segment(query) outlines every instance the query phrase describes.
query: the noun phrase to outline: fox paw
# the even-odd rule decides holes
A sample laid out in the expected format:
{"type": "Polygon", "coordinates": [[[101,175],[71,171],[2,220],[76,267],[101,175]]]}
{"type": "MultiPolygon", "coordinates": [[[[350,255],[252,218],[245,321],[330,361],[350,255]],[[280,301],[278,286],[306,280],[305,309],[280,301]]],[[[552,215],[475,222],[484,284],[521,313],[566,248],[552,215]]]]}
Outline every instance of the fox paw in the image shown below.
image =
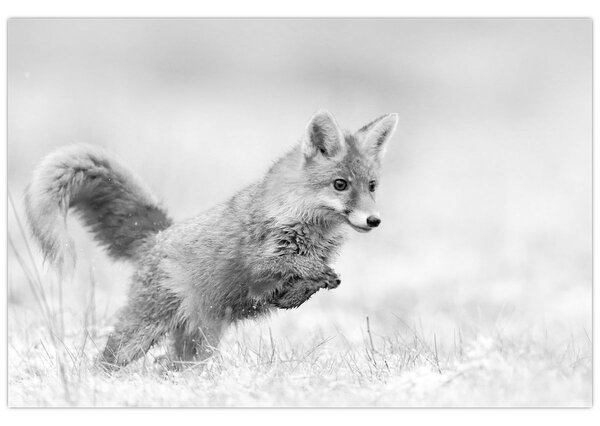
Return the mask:
{"type": "Polygon", "coordinates": [[[337,288],[341,283],[341,280],[339,276],[332,268],[328,268],[324,275],[324,279],[322,280],[323,284],[323,288],[329,289],[329,290],[337,288]]]}

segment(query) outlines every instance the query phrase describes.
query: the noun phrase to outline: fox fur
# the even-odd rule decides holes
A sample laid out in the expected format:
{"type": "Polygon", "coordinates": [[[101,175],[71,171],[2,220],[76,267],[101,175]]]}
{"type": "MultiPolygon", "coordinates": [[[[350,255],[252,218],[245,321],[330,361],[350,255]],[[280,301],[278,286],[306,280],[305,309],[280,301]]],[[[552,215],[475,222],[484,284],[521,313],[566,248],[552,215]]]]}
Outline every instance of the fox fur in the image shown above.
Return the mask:
{"type": "Polygon", "coordinates": [[[270,168],[263,179],[244,188],[227,201],[185,221],[173,223],[162,206],[136,175],[112,155],[97,147],[82,145],[64,147],[47,156],[38,166],[26,191],[25,202],[29,226],[47,261],[60,270],[69,270],[75,263],[75,250],[66,228],[66,214],[72,208],[112,258],[128,260],[136,265],[126,304],[119,312],[116,324],[97,362],[107,370],[124,366],[145,354],[154,343],[167,335],[171,343],[170,359],[174,368],[206,358],[218,344],[222,333],[233,322],[262,315],[276,308],[297,308],[320,289],[334,289],[341,281],[330,265],[337,253],[348,226],[364,233],[379,225],[380,219],[375,206],[375,196],[381,164],[387,144],[396,128],[397,114],[384,115],[353,133],[343,132],[330,112],[321,109],[312,117],[300,142],[270,168]]]}

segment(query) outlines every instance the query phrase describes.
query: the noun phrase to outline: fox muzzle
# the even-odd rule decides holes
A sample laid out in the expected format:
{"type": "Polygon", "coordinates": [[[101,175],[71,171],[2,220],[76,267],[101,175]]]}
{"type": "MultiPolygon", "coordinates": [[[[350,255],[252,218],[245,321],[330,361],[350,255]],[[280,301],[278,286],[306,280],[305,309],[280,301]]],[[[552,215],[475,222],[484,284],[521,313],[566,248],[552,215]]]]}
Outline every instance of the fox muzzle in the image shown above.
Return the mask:
{"type": "Polygon", "coordinates": [[[360,232],[367,232],[380,225],[381,220],[378,214],[371,214],[363,212],[357,211],[351,211],[347,216],[347,220],[350,226],[356,230],[360,232]]]}

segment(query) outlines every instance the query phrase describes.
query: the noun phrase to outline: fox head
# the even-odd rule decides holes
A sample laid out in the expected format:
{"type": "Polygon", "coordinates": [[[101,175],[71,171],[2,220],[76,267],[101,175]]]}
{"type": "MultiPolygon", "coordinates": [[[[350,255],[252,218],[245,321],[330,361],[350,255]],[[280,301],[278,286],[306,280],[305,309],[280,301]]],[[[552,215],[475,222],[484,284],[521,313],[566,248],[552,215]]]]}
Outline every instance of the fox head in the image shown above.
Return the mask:
{"type": "Polygon", "coordinates": [[[379,173],[387,145],[397,126],[398,116],[394,113],[381,116],[352,134],[341,130],[332,114],[325,110],[320,110],[310,120],[301,144],[303,176],[313,195],[313,207],[338,217],[359,232],[367,232],[380,225],[381,220],[375,201],[379,180],[379,173]]]}

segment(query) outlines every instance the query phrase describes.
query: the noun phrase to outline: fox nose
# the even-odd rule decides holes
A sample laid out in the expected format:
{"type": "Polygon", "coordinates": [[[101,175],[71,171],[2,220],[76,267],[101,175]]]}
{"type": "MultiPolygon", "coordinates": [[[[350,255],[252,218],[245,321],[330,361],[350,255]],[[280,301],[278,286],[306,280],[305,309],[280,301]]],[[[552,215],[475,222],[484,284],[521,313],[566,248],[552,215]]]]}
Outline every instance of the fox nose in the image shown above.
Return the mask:
{"type": "Polygon", "coordinates": [[[378,227],[381,222],[380,218],[374,215],[372,215],[368,217],[366,221],[368,226],[371,228],[373,228],[378,227]]]}

